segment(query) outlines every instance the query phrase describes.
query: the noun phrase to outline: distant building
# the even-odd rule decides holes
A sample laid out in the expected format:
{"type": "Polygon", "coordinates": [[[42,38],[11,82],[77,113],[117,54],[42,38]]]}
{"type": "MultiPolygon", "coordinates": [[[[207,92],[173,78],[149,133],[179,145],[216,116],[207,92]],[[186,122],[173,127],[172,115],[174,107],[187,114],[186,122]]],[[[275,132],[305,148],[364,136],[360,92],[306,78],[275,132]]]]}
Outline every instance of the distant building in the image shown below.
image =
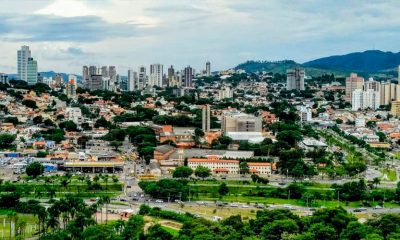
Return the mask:
{"type": "Polygon", "coordinates": [[[128,70],[127,88],[127,91],[136,91],[134,90],[138,89],[138,76],[137,72],[134,71],[130,69],[131,70],[128,70]]]}
{"type": "Polygon", "coordinates": [[[84,121],[81,110],[79,107],[67,107],[66,110],[67,119],[74,122],[75,124],[80,125],[84,121]]]}
{"type": "Polygon", "coordinates": [[[228,98],[233,98],[233,90],[231,90],[231,88],[227,86],[226,86],[222,88],[218,91],[219,99],[220,100],[228,98]]]}
{"type": "Polygon", "coordinates": [[[8,82],[8,75],[4,74],[5,73],[0,73],[0,82],[4,84],[7,84],[8,82]]]}
{"type": "Polygon", "coordinates": [[[17,51],[17,68],[18,80],[28,81],[28,59],[31,58],[31,52],[29,48],[29,46],[22,46],[20,50],[17,51]]]}
{"type": "Polygon", "coordinates": [[[26,81],[28,84],[29,85],[35,85],[38,81],[38,70],[37,61],[30,57],[29,59],[28,57],[27,68],[27,77],[26,81]]]}
{"type": "Polygon", "coordinates": [[[305,90],[304,81],[305,74],[304,70],[303,70],[296,68],[294,69],[288,69],[287,72],[287,78],[286,89],[289,90],[305,90]]]}
{"type": "Polygon", "coordinates": [[[61,87],[63,83],[63,79],[61,74],[57,73],[55,77],[54,78],[55,84],[57,87],[61,87]]]}
{"type": "Polygon", "coordinates": [[[357,89],[361,89],[362,91],[364,84],[364,78],[360,77],[358,77],[356,73],[352,73],[349,77],[346,78],[346,86],[345,97],[345,101],[350,102],[352,101],[352,93],[357,89]]]}
{"type": "Polygon", "coordinates": [[[183,72],[183,78],[184,86],[187,87],[192,87],[193,71],[193,69],[189,66],[185,68],[183,72]]]}
{"type": "Polygon", "coordinates": [[[152,80],[152,84],[157,86],[159,87],[163,87],[163,65],[161,64],[151,64],[150,67],[150,77],[152,80]]]}
{"type": "Polygon", "coordinates": [[[86,82],[86,86],[89,90],[93,91],[94,90],[99,90],[103,89],[103,79],[102,75],[90,75],[89,79],[86,82]]]}
{"type": "Polygon", "coordinates": [[[206,63],[206,76],[211,76],[211,64],[208,60],[206,63]]]}
{"type": "Polygon", "coordinates": [[[83,84],[86,84],[86,82],[89,78],[89,68],[87,66],[83,66],[82,73],[82,80],[83,84]]]}
{"type": "Polygon", "coordinates": [[[66,85],[66,94],[68,97],[72,97],[76,95],[76,91],[77,77],[74,75],[69,75],[67,84],[66,85]]]}
{"type": "Polygon", "coordinates": [[[211,105],[207,104],[202,108],[202,130],[205,132],[209,132],[210,130],[210,124],[211,118],[210,113],[211,115],[210,106],[211,105]]]}
{"type": "Polygon", "coordinates": [[[251,115],[240,113],[229,113],[224,116],[223,115],[222,125],[222,129],[224,133],[231,132],[261,132],[262,130],[262,121],[261,117],[256,117],[251,115]]]}
{"type": "Polygon", "coordinates": [[[138,88],[139,90],[143,90],[147,82],[146,69],[146,67],[145,66],[141,66],[139,67],[138,76],[138,88]]]}

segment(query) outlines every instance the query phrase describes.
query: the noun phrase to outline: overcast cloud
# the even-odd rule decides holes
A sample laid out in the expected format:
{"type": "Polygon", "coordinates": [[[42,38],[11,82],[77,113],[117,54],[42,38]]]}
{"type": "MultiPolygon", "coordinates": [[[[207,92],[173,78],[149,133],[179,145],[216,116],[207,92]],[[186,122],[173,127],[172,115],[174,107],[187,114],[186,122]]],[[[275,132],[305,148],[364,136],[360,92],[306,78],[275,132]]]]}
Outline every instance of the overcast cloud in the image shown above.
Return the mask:
{"type": "Polygon", "coordinates": [[[399,52],[400,18],[398,12],[400,8],[400,1],[316,0],[168,0],[103,0],[2,0],[0,11],[0,72],[16,72],[16,52],[21,45],[29,45],[33,55],[38,61],[40,71],[53,70],[63,72],[81,73],[81,65],[116,65],[119,73],[125,75],[128,68],[136,69],[141,64],[162,63],[167,66],[173,64],[177,70],[189,64],[198,69],[203,69],[206,61],[211,61],[213,69],[227,69],[247,60],[272,60],[291,59],[301,62],[324,56],[374,49],[399,52]]]}

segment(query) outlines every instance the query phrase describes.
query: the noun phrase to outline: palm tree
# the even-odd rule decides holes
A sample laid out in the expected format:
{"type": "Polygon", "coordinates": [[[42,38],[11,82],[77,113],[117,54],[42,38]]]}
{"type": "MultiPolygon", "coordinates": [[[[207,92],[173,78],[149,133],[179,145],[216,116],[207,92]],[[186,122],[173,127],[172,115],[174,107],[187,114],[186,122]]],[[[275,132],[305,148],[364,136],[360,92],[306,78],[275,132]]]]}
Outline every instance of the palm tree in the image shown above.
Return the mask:
{"type": "Polygon", "coordinates": [[[67,188],[69,183],[71,183],[66,179],[62,179],[61,182],[62,187],[66,190],[69,189],[67,188]]]}
{"type": "MultiPolygon", "coordinates": [[[[100,208],[101,218],[100,222],[102,223],[103,221],[103,216],[102,218],[103,214],[101,213],[103,213],[102,209],[104,202],[103,204],[103,199],[101,198],[99,198],[96,204],[98,208],[99,207],[100,208]]],[[[97,216],[97,213],[96,214],[97,216]]]]}
{"type": "Polygon", "coordinates": [[[23,237],[21,238],[25,238],[25,232],[26,226],[27,224],[25,220],[21,219],[19,220],[18,221],[16,225],[17,232],[18,234],[16,235],[23,237]]]}
{"type": "Polygon", "coordinates": [[[109,177],[107,174],[103,176],[103,179],[106,185],[106,192],[108,189],[108,183],[109,177]]]}
{"type": "Polygon", "coordinates": [[[124,230],[125,224],[125,222],[123,220],[119,219],[120,220],[117,220],[114,227],[115,231],[119,234],[122,234],[120,233],[124,230]]]}
{"type": "Polygon", "coordinates": [[[372,181],[373,181],[373,183],[375,186],[376,189],[379,184],[380,184],[381,180],[379,178],[375,177],[372,181]]]}
{"type": "Polygon", "coordinates": [[[110,202],[110,197],[108,196],[103,196],[102,198],[102,202],[105,203],[106,207],[106,223],[107,225],[108,217],[108,205],[110,202]]]}

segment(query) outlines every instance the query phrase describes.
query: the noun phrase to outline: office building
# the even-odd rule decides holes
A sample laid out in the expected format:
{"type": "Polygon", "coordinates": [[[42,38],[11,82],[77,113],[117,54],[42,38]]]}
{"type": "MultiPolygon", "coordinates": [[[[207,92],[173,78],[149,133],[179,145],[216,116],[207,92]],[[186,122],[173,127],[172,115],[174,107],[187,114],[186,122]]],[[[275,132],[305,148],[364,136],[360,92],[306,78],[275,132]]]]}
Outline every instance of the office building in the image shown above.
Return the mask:
{"type": "Polygon", "coordinates": [[[242,113],[235,112],[231,112],[229,113],[228,113],[223,116],[222,125],[222,129],[224,133],[231,132],[261,132],[262,130],[262,119],[259,117],[257,117],[250,115],[242,113]]]}
{"type": "Polygon", "coordinates": [[[206,64],[206,76],[211,76],[211,65],[209,61],[207,61],[206,64]]]}
{"type": "Polygon", "coordinates": [[[391,114],[395,116],[400,116],[400,101],[393,101],[391,105],[391,114]]]}
{"type": "Polygon", "coordinates": [[[18,80],[28,81],[28,59],[31,58],[31,52],[29,48],[29,46],[22,46],[20,50],[17,51],[17,68],[18,80]]]}
{"type": "Polygon", "coordinates": [[[193,69],[189,66],[185,68],[183,72],[183,78],[182,80],[184,84],[184,87],[192,87],[193,71],[193,69]]]}
{"type": "Polygon", "coordinates": [[[55,86],[57,87],[61,87],[63,83],[62,75],[58,73],[57,73],[55,77],[54,76],[55,86]]]}
{"type": "Polygon", "coordinates": [[[29,59],[28,57],[27,68],[27,77],[26,81],[28,84],[29,85],[35,85],[38,81],[38,72],[37,61],[30,57],[29,59]]]}
{"type": "Polygon", "coordinates": [[[108,77],[114,81],[116,81],[117,77],[116,67],[114,66],[109,66],[108,77]]]}
{"type": "Polygon", "coordinates": [[[90,66],[89,69],[88,76],[90,77],[92,75],[98,75],[97,67],[95,66],[90,66]]]}
{"type": "Polygon", "coordinates": [[[360,89],[363,90],[364,82],[364,78],[360,77],[358,77],[356,73],[351,73],[351,75],[350,76],[346,78],[346,82],[345,97],[345,101],[350,102],[352,101],[352,94],[356,89],[360,89]]]}
{"type": "Polygon", "coordinates": [[[209,132],[210,130],[210,124],[211,118],[210,113],[211,115],[210,106],[211,105],[207,104],[202,107],[202,130],[205,132],[209,132]]]}
{"type": "Polygon", "coordinates": [[[379,108],[380,104],[380,96],[379,92],[372,90],[374,89],[369,89],[365,91],[364,91],[360,89],[356,89],[352,94],[352,110],[355,111],[367,109],[373,109],[375,110],[379,108]]]}
{"type": "Polygon", "coordinates": [[[286,89],[289,90],[305,90],[304,81],[305,74],[304,70],[303,70],[296,68],[294,69],[288,69],[286,75],[287,73],[287,78],[286,89]]]}
{"type": "Polygon", "coordinates": [[[150,67],[150,74],[151,84],[148,85],[153,86],[155,86],[154,85],[159,87],[163,87],[163,65],[161,64],[151,64],[150,67]]]}
{"type": "Polygon", "coordinates": [[[76,87],[77,81],[77,77],[74,75],[70,75],[69,74],[68,79],[66,86],[66,93],[67,97],[73,97],[76,95],[76,91],[77,85],[76,87]]]}

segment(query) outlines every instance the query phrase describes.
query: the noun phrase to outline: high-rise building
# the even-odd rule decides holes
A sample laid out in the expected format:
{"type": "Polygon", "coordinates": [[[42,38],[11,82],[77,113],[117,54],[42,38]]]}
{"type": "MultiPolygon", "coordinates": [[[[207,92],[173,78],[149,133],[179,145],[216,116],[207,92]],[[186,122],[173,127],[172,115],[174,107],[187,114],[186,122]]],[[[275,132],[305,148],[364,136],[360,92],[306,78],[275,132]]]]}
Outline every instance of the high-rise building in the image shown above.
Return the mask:
{"type": "Polygon", "coordinates": [[[82,81],[85,85],[86,82],[89,78],[89,68],[87,66],[83,66],[82,73],[82,81]]]}
{"type": "Polygon", "coordinates": [[[141,90],[145,87],[147,83],[146,68],[145,66],[141,66],[139,67],[138,76],[138,89],[141,90]]]}
{"type": "Polygon", "coordinates": [[[389,81],[387,82],[382,82],[380,86],[380,104],[382,105],[386,105],[390,104],[391,100],[391,82],[389,81]]]}
{"type": "Polygon", "coordinates": [[[206,63],[206,76],[211,76],[211,64],[208,60],[206,63]]]}
{"type": "Polygon", "coordinates": [[[161,64],[151,64],[150,67],[150,79],[152,80],[152,84],[157,86],[159,87],[163,87],[163,65],[161,64]]]}
{"type": "Polygon", "coordinates": [[[27,77],[26,81],[28,84],[29,85],[34,85],[37,83],[38,79],[38,72],[37,61],[32,58],[28,58],[27,67],[27,77]]]}
{"type": "Polygon", "coordinates": [[[134,91],[138,89],[138,77],[137,72],[134,71],[130,69],[131,70],[128,70],[127,88],[127,91],[134,91]]]}
{"type": "Polygon", "coordinates": [[[90,75],[90,77],[86,84],[86,86],[89,90],[93,91],[94,90],[99,90],[103,89],[103,79],[102,75],[98,75],[96,74],[94,75],[90,75]]]}
{"type": "Polygon", "coordinates": [[[192,87],[193,71],[192,67],[188,66],[184,69],[183,74],[183,79],[182,81],[184,82],[184,86],[187,87],[192,87]]]}
{"type": "Polygon", "coordinates": [[[69,75],[68,77],[68,81],[66,85],[66,91],[65,89],[67,97],[72,97],[76,95],[76,91],[77,77],[74,75],[69,75]]]}
{"type": "Polygon", "coordinates": [[[104,77],[109,77],[109,73],[108,68],[107,66],[102,66],[101,69],[101,75],[104,77]]]}
{"type": "Polygon", "coordinates": [[[211,115],[210,106],[211,105],[207,104],[202,107],[202,130],[205,132],[209,132],[210,130],[210,124],[211,118],[210,113],[211,115]]]}
{"type": "Polygon", "coordinates": [[[287,73],[287,78],[286,89],[289,90],[305,90],[304,80],[305,74],[304,70],[298,69],[300,68],[296,68],[294,69],[288,69],[286,75],[287,73]]]}
{"type": "Polygon", "coordinates": [[[168,86],[172,86],[172,82],[175,75],[175,71],[172,65],[168,68],[168,73],[167,78],[168,82],[168,86]]]}
{"type": "Polygon", "coordinates": [[[31,58],[31,52],[29,48],[29,46],[22,46],[20,50],[17,51],[17,68],[18,80],[22,80],[27,82],[28,78],[28,59],[31,58]]]}
{"type": "Polygon", "coordinates": [[[97,68],[96,66],[90,66],[89,69],[89,75],[88,73],[89,77],[92,75],[98,75],[97,68]]]}
{"type": "Polygon", "coordinates": [[[4,73],[0,73],[0,82],[4,84],[8,84],[8,75],[4,73]]]}
{"type": "Polygon", "coordinates": [[[111,77],[109,78],[115,80],[117,75],[116,68],[115,66],[109,66],[108,77],[111,77]]]}
{"type": "Polygon", "coordinates": [[[364,91],[360,89],[357,89],[353,91],[352,96],[352,110],[355,111],[367,109],[373,109],[375,110],[379,108],[380,104],[380,96],[379,92],[372,90],[374,89],[369,89],[365,91],[364,91]]]}
{"type": "Polygon", "coordinates": [[[369,78],[368,81],[365,82],[364,86],[364,90],[372,89],[373,90],[379,92],[380,90],[380,82],[376,81],[372,78],[369,78]]]}
{"type": "Polygon", "coordinates": [[[346,82],[345,97],[345,101],[350,102],[352,101],[352,93],[357,89],[361,89],[362,91],[364,84],[364,78],[360,77],[358,77],[356,73],[351,73],[351,75],[350,76],[346,78],[346,82]]]}

